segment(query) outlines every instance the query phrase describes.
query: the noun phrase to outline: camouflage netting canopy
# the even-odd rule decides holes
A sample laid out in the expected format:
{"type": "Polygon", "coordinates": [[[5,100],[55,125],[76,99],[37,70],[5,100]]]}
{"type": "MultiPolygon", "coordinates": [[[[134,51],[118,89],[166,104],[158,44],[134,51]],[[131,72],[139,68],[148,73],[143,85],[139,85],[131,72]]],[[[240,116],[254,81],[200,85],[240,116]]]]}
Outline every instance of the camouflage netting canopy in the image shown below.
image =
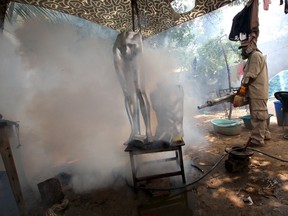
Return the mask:
{"type": "Polygon", "coordinates": [[[187,21],[191,20],[215,10],[223,6],[232,2],[234,0],[196,0],[195,7],[189,12],[180,14],[175,12],[171,6],[172,0],[132,0],[132,2],[137,4],[137,10],[136,11],[140,18],[138,21],[136,14],[131,9],[131,0],[14,0],[14,2],[28,4],[54,10],[79,17],[99,24],[113,29],[119,32],[127,30],[137,30],[140,23],[142,33],[145,38],[149,37],[166,30],[174,26],[179,25],[187,21]],[[134,22],[132,22],[132,17],[134,17],[134,22]]]}

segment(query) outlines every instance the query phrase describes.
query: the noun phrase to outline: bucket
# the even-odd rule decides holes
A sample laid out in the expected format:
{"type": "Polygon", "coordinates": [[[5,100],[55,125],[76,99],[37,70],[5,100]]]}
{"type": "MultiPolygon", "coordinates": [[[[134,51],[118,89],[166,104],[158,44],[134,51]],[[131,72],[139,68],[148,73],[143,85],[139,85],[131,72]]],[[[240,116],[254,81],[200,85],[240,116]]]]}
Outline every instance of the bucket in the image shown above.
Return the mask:
{"type": "MultiPolygon", "coordinates": [[[[250,130],[254,129],[253,128],[251,121],[251,115],[247,115],[239,117],[239,118],[243,120],[245,128],[250,130]]],[[[270,122],[270,117],[274,115],[273,114],[269,114],[269,118],[267,120],[267,125],[269,128],[270,122]]]]}
{"type": "MultiPolygon", "coordinates": [[[[277,101],[279,100],[275,101],[274,102],[275,109],[277,121],[278,126],[282,126],[283,124],[283,118],[282,105],[281,101],[277,101]]],[[[284,125],[288,125],[288,115],[286,115],[284,121],[284,125]]]]}

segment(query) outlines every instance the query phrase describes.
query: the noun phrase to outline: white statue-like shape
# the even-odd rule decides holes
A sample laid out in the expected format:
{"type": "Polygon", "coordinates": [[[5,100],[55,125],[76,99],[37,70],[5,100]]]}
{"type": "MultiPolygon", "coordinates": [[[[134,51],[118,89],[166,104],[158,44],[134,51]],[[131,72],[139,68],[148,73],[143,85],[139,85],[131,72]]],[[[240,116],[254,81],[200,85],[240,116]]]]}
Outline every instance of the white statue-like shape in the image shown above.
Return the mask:
{"type": "Polygon", "coordinates": [[[140,32],[137,33],[130,31],[120,33],[117,37],[113,47],[114,60],[114,64],[115,68],[120,84],[122,88],[125,99],[125,107],[127,112],[131,127],[131,133],[128,142],[134,140],[141,140],[145,142],[149,142],[152,141],[152,136],[150,122],[150,105],[146,94],[144,90],[144,85],[143,81],[140,76],[139,63],[139,58],[143,48],[142,40],[142,36],[140,32]],[[141,112],[146,129],[146,134],[141,136],[140,119],[140,112],[141,112]]]}

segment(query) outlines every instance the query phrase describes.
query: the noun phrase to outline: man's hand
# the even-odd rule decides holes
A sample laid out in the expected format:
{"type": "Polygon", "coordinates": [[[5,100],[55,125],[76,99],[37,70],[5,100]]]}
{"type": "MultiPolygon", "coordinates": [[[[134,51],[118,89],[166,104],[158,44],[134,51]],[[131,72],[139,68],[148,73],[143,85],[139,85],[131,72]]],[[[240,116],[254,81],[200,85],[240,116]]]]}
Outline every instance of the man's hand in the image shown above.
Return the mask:
{"type": "Polygon", "coordinates": [[[247,87],[242,85],[241,85],[239,89],[237,91],[236,95],[245,96],[247,92],[247,87]]]}
{"type": "Polygon", "coordinates": [[[235,95],[233,102],[233,106],[235,107],[239,107],[247,105],[249,102],[248,98],[244,96],[239,95],[235,95]]]}

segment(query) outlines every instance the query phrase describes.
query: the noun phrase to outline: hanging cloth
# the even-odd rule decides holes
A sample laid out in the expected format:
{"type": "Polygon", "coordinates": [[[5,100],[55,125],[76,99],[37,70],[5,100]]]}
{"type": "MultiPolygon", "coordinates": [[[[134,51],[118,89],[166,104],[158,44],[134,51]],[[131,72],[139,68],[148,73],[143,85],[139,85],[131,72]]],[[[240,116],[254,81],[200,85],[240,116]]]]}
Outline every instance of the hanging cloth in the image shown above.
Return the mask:
{"type": "Polygon", "coordinates": [[[254,50],[258,50],[257,46],[257,42],[259,35],[259,19],[258,15],[259,9],[259,1],[257,0],[251,0],[246,4],[252,7],[251,10],[251,18],[250,22],[251,32],[246,43],[248,43],[250,47],[254,50]]]}
{"type": "Polygon", "coordinates": [[[258,38],[259,34],[259,18],[258,14],[259,8],[259,1],[257,0],[251,0],[246,4],[251,4],[252,9],[251,10],[251,19],[250,23],[251,31],[252,34],[251,35],[252,37],[256,37],[256,39],[258,38]]]}
{"type": "Polygon", "coordinates": [[[265,10],[269,10],[269,4],[271,4],[271,0],[263,0],[263,9],[265,10]]]}
{"type": "Polygon", "coordinates": [[[258,0],[249,0],[245,6],[233,19],[231,30],[229,36],[229,40],[233,41],[237,41],[242,40],[240,41],[247,40],[251,41],[253,40],[255,44],[259,35],[259,23],[258,12],[259,4],[258,0]]]}
{"type": "Polygon", "coordinates": [[[11,0],[1,0],[0,3],[0,33],[2,33],[4,29],[4,25],[5,17],[8,6],[8,4],[9,4],[11,0]]]}
{"type": "Polygon", "coordinates": [[[229,40],[234,41],[239,41],[240,39],[240,34],[242,39],[244,35],[244,40],[246,36],[247,38],[248,36],[251,32],[250,24],[252,7],[247,5],[233,18],[232,25],[229,36],[229,40]]]}
{"type": "MultiPolygon", "coordinates": [[[[288,13],[288,0],[285,0],[284,11],[285,15],[286,14],[288,13]]],[[[283,5],[283,0],[280,0],[280,5],[283,5]]]]}

